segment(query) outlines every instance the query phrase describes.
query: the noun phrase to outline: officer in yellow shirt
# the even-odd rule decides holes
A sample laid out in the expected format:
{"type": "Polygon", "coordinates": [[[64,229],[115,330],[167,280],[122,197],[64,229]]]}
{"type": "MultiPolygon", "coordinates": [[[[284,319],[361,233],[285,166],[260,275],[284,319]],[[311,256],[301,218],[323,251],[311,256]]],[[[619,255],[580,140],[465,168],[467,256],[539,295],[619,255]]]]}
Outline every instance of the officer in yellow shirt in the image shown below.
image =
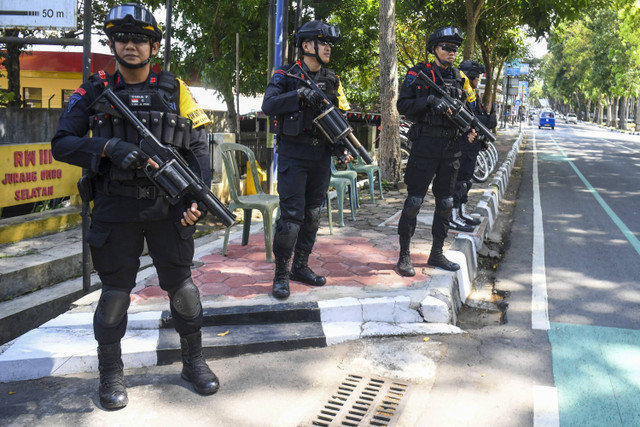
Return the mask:
{"type": "Polygon", "coordinates": [[[169,72],[156,73],[151,70],[150,59],[158,52],[162,34],[151,12],[138,4],[126,3],[112,8],[106,16],[104,29],[117,62],[117,70],[112,76],[102,71],[94,75],[74,92],[59,121],[56,133],[52,140],[52,153],[56,159],[85,168],[91,177],[83,193],[93,200],[92,222],[88,237],[93,263],[102,283],[102,292],[94,316],[94,334],[97,341],[100,379],[99,392],[101,405],[109,410],[125,407],[128,401],[124,378],[120,342],[126,330],[130,293],[134,286],[145,239],[158,275],[160,287],[168,293],[174,325],[180,336],[183,363],[182,378],[192,383],[198,394],[209,395],[218,391],[219,381],[203,359],[201,339],[202,313],[199,290],[192,281],[190,269],[194,253],[193,235],[196,222],[207,213],[190,197],[185,197],[181,203],[171,204],[161,189],[153,185],[141,168],[146,165],[158,167],[138,146],[139,137],[135,128],[93,104],[105,88],[110,88],[138,117],[162,143],[174,146],[206,184],[210,184],[209,150],[205,127],[209,119],[193,98],[186,85],[169,72]]]}

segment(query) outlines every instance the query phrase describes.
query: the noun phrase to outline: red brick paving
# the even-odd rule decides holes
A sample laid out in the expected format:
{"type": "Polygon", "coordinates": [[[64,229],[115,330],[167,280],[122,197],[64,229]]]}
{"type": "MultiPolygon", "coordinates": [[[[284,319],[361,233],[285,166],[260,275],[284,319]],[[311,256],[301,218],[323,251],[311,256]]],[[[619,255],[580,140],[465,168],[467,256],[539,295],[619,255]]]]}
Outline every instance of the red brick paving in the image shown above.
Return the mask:
{"type": "MultiPolygon", "coordinates": [[[[421,268],[416,268],[416,276],[412,278],[405,278],[399,275],[395,269],[397,258],[397,249],[394,242],[390,242],[384,249],[380,249],[380,242],[361,236],[324,236],[319,236],[309,260],[310,267],[317,273],[327,277],[327,286],[346,287],[387,286],[394,288],[409,287],[417,280],[422,281],[427,279],[421,268]]],[[[224,296],[241,299],[246,299],[271,292],[274,264],[266,262],[263,234],[251,234],[248,246],[241,246],[239,239],[229,243],[226,257],[216,252],[200,258],[202,265],[192,269],[194,281],[203,296],[224,296]]],[[[133,301],[151,298],[166,297],[166,293],[158,287],[156,276],[152,276],[137,286],[132,297],[133,301]]],[[[308,292],[315,288],[292,281],[290,286],[292,294],[308,292]]],[[[411,256],[417,266],[425,265],[428,257],[417,253],[411,256]]]]}

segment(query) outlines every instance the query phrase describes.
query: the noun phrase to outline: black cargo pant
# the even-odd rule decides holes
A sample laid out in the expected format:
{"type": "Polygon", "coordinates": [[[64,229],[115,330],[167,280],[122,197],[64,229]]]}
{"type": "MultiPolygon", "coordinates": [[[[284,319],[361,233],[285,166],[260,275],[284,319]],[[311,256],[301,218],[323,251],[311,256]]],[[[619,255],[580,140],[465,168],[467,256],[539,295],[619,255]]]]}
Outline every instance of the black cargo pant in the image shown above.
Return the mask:
{"type": "Polygon", "coordinates": [[[477,157],[480,150],[480,144],[476,143],[470,144],[466,138],[460,140],[461,153],[459,170],[457,175],[455,187],[453,195],[454,199],[454,207],[457,208],[462,204],[466,204],[468,201],[468,193],[473,183],[472,179],[477,157]]]}
{"type": "Polygon", "coordinates": [[[312,251],[316,238],[322,204],[327,192],[331,176],[331,170],[330,166],[331,156],[327,152],[326,156],[312,161],[293,158],[280,154],[278,158],[278,190],[280,201],[280,217],[277,224],[274,238],[273,251],[276,258],[290,258],[295,248],[308,252],[312,251]]]}
{"type": "Polygon", "coordinates": [[[398,225],[398,235],[405,237],[413,237],[415,230],[419,211],[429,186],[433,180],[432,191],[436,200],[436,206],[433,219],[432,232],[434,239],[444,241],[447,235],[449,226],[449,219],[452,203],[451,197],[459,165],[458,158],[446,158],[420,157],[412,154],[409,159],[406,167],[404,181],[407,185],[408,194],[398,225]]]}
{"type": "MultiPolygon", "coordinates": [[[[97,307],[94,319],[94,335],[100,346],[119,342],[126,332],[127,320],[126,310],[131,290],[135,287],[144,241],[146,239],[149,252],[158,275],[160,287],[171,295],[175,289],[191,279],[191,268],[194,252],[193,234],[195,226],[184,227],[173,219],[141,222],[111,222],[93,221],[87,238],[90,246],[93,264],[102,282],[102,295],[98,305],[104,304],[107,310],[124,310],[123,316],[106,313],[102,315],[115,320],[107,326],[97,318],[101,307],[97,307]],[[106,302],[104,296],[108,291],[109,297],[106,302]]],[[[171,310],[175,328],[182,337],[200,330],[202,323],[202,308],[196,311],[193,316],[186,318],[175,310],[171,303],[171,310]]]]}

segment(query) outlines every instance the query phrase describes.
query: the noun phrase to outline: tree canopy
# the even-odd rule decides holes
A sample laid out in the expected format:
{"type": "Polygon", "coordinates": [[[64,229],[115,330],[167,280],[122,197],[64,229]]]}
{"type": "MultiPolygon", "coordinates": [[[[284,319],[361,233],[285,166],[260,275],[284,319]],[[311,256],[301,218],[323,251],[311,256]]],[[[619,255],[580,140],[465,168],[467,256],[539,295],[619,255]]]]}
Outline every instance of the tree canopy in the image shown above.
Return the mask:
{"type": "Polygon", "coordinates": [[[549,53],[545,61],[543,94],[559,107],[565,106],[580,113],[589,102],[599,103],[603,98],[608,107],[612,106],[616,109],[619,98],[625,101],[630,97],[637,97],[640,93],[640,36],[637,30],[640,19],[640,6],[636,1],[617,1],[613,5],[593,9],[591,13],[572,21],[559,22],[551,30],[549,41],[549,53]]]}

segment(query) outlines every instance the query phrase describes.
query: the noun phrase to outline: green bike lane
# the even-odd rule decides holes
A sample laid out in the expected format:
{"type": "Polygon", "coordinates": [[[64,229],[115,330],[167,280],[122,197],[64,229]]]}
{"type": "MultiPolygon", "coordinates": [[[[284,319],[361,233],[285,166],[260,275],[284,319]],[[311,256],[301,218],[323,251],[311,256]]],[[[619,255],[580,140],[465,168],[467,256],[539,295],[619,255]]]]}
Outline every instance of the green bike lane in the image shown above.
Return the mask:
{"type": "MultiPolygon", "coordinates": [[[[625,201],[616,185],[625,186],[624,170],[619,174],[594,172],[594,158],[606,163],[608,147],[604,144],[594,149],[602,135],[586,134],[587,130],[572,130],[567,133],[534,132],[531,138],[533,219],[532,284],[532,329],[546,330],[551,348],[554,387],[545,390],[557,408],[556,414],[534,414],[534,425],[589,426],[639,426],[640,422],[640,347],[638,271],[637,257],[640,253],[640,243],[628,226],[633,218],[625,207],[634,205],[634,198],[625,201]],[[576,154],[579,147],[585,155],[576,154]]],[[[632,150],[625,155],[632,161],[638,157],[633,148],[640,145],[632,141],[612,141],[632,150]]]]}

